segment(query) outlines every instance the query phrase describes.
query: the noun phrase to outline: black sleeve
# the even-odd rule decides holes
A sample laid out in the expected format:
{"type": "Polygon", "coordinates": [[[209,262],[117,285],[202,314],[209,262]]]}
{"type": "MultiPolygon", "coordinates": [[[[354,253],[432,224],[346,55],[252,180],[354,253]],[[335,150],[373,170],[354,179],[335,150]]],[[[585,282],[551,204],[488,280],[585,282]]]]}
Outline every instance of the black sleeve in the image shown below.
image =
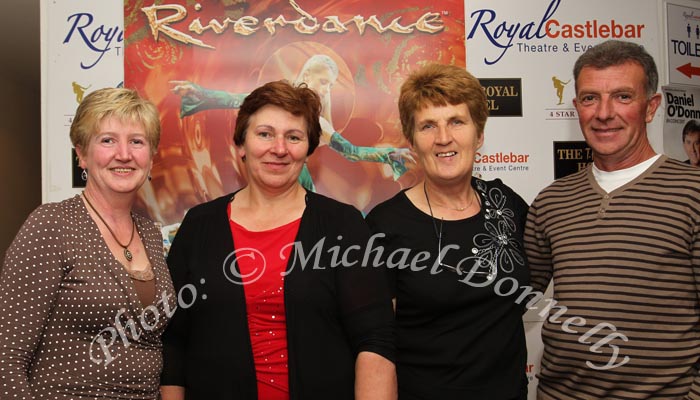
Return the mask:
{"type": "Polygon", "coordinates": [[[522,240],[523,238],[524,229],[526,224],[529,206],[521,196],[513,190],[509,188],[513,195],[513,199],[514,203],[513,205],[513,209],[515,213],[515,220],[517,224],[519,231],[520,235],[519,239],[522,240]]]}
{"type": "MultiPolygon", "coordinates": [[[[161,376],[161,385],[185,386],[185,358],[187,342],[188,318],[188,310],[182,307],[180,303],[190,304],[191,299],[181,299],[178,295],[178,307],[162,337],[163,345],[163,370],[161,376]]],[[[175,290],[176,295],[180,293],[183,286],[189,282],[189,264],[190,250],[195,239],[194,229],[196,225],[195,219],[188,213],[181,224],[168,254],[167,262],[175,290]]],[[[188,292],[183,290],[183,294],[188,292]]]]}
{"type": "Polygon", "coordinates": [[[389,294],[392,299],[396,297],[397,268],[386,268],[386,257],[393,249],[390,245],[391,241],[390,237],[391,233],[388,230],[388,222],[382,220],[380,212],[376,209],[367,214],[366,221],[372,234],[371,249],[369,261],[373,263],[376,267],[381,269],[384,273],[389,294]]]}
{"type": "Polygon", "coordinates": [[[395,358],[394,329],[394,320],[392,307],[383,270],[369,263],[363,264],[370,236],[370,231],[359,211],[351,208],[343,213],[337,226],[342,227],[343,241],[347,257],[336,272],[336,283],[339,295],[339,304],[344,327],[356,354],[363,351],[376,353],[393,362],[395,358]]]}

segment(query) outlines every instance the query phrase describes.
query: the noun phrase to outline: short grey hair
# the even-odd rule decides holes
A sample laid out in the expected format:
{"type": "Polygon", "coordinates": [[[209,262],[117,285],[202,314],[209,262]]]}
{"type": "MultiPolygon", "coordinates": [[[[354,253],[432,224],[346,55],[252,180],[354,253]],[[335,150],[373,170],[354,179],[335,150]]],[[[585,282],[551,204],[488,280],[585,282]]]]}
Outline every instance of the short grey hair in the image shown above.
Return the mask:
{"type": "Polygon", "coordinates": [[[576,85],[577,83],[579,74],[584,67],[591,67],[599,69],[620,65],[629,62],[634,62],[638,64],[643,68],[646,78],[645,89],[649,98],[657,92],[659,79],[657,67],[653,58],[641,45],[635,43],[617,40],[608,40],[590,48],[578,58],[574,66],[573,72],[576,85]]]}

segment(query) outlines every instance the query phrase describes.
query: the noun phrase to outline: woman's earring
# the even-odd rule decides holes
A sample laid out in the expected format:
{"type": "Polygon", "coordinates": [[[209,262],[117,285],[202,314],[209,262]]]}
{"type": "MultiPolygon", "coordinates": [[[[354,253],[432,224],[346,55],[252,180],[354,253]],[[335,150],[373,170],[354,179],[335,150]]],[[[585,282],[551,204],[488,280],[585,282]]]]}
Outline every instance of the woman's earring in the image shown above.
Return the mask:
{"type": "Polygon", "coordinates": [[[147,178],[149,182],[152,180],[152,177],[150,173],[149,173],[147,178]]]}
{"type": "Polygon", "coordinates": [[[83,169],[81,175],[81,177],[83,181],[87,181],[88,175],[87,169],[83,169]]]}

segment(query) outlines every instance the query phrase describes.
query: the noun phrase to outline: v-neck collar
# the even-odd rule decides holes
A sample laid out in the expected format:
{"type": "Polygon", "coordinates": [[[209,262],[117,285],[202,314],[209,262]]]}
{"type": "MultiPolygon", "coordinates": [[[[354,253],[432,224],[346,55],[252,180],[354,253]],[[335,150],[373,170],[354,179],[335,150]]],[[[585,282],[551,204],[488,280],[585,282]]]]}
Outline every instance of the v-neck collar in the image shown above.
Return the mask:
{"type": "MultiPolygon", "coordinates": [[[[93,265],[97,268],[102,268],[107,270],[117,282],[127,296],[129,301],[130,311],[135,315],[139,315],[143,312],[145,308],[156,305],[161,299],[159,294],[163,293],[166,289],[163,278],[160,271],[153,262],[153,256],[149,251],[149,247],[144,236],[141,237],[147,258],[153,269],[155,284],[155,298],[147,305],[142,304],[135,287],[126,269],[118,259],[114,255],[108,246],[95,221],[90,215],[88,210],[80,195],[76,195],[75,198],[80,205],[80,210],[86,219],[87,234],[93,236],[100,238],[99,250],[96,254],[100,256],[100,260],[93,260],[93,265]]],[[[137,231],[140,235],[144,231],[143,219],[134,213],[137,231]]]]}

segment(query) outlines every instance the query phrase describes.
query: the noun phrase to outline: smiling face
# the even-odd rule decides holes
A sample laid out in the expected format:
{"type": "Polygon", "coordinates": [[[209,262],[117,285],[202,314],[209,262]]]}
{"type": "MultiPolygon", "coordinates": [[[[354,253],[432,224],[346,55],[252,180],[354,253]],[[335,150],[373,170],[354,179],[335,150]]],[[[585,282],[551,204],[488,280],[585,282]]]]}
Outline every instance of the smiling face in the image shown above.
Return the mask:
{"type": "Polygon", "coordinates": [[[427,180],[436,185],[448,185],[454,182],[462,182],[471,176],[476,151],[483,145],[483,133],[478,131],[477,127],[473,121],[469,109],[466,104],[437,106],[430,105],[414,113],[415,127],[413,149],[418,157],[418,161],[422,166],[427,180]]]}
{"type": "Polygon", "coordinates": [[[700,166],[700,131],[691,131],[686,134],[684,139],[683,146],[686,153],[689,159],[689,163],[694,166],[700,166]]]}
{"type": "Polygon", "coordinates": [[[612,171],[631,167],[652,157],[655,153],[648,142],[646,125],[651,122],[662,98],[658,93],[648,98],[645,88],[646,79],[643,68],[635,61],[599,69],[591,67],[583,67],[576,82],[577,95],[574,101],[579,117],[579,124],[588,145],[592,148],[595,165],[601,170],[612,171]]]}
{"type": "Polygon", "coordinates": [[[101,197],[108,198],[114,194],[135,193],[145,182],[152,166],[152,150],[145,133],[144,127],[140,123],[122,121],[114,117],[106,117],[99,124],[97,133],[91,137],[86,148],[75,147],[79,158],[80,167],[88,171],[88,180],[86,184],[86,190],[92,194],[99,193],[101,197]]]}
{"type": "Polygon", "coordinates": [[[267,105],[261,108],[250,117],[243,144],[237,148],[238,155],[242,160],[245,156],[246,172],[248,183],[265,191],[274,191],[285,190],[296,184],[306,159],[309,146],[306,123],[302,116],[296,116],[279,107],[271,105],[267,105]]]}

